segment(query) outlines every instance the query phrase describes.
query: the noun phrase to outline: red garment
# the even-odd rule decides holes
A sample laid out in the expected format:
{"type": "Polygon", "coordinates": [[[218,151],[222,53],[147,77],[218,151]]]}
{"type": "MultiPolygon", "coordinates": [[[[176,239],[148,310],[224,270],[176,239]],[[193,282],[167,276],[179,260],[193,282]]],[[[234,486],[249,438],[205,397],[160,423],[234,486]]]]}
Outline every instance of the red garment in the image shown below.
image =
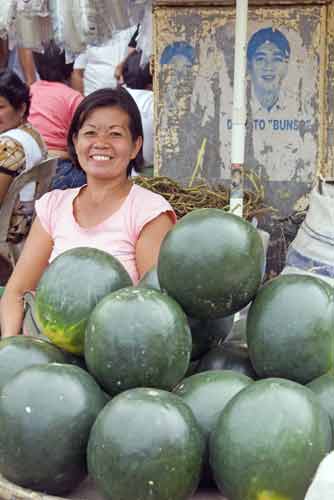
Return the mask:
{"type": "Polygon", "coordinates": [[[83,99],[82,95],[68,86],[60,82],[51,82],[43,80],[38,80],[32,84],[30,88],[32,97],[29,117],[29,121],[40,133],[49,149],[67,151],[67,134],[72,118],[77,107],[83,99]]]}

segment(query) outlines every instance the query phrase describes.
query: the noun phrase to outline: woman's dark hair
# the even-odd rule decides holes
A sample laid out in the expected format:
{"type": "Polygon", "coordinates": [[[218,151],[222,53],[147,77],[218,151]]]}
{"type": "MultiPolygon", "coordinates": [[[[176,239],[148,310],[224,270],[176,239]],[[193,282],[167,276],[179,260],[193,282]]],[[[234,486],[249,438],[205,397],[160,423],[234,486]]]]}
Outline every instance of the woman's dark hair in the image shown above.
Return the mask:
{"type": "Polygon", "coordinates": [[[30,108],[31,99],[30,95],[29,88],[20,78],[16,73],[8,69],[3,69],[5,70],[0,70],[0,96],[4,97],[10,104],[15,110],[19,111],[25,103],[26,107],[24,116],[25,120],[28,117],[30,108]]]}
{"type": "MultiPolygon", "coordinates": [[[[78,134],[83,124],[91,113],[98,108],[111,107],[117,107],[126,113],[129,118],[129,128],[133,142],[140,137],[144,138],[141,116],[137,104],[129,93],[124,88],[120,87],[115,89],[111,88],[105,88],[97,90],[85,97],[76,110],[69,129],[67,140],[69,154],[73,163],[79,168],[81,168],[76,152],[74,144],[74,139],[78,134]]],[[[136,158],[130,161],[127,170],[127,175],[130,176],[133,168],[136,172],[140,172],[143,165],[143,151],[141,146],[136,158]]]]}
{"type": "Polygon", "coordinates": [[[52,39],[44,48],[44,53],[33,52],[33,55],[36,68],[39,75],[42,80],[60,82],[66,81],[70,76],[73,69],[73,63],[66,64],[66,60],[65,51],[59,48],[52,39]]]}
{"type": "Polygon", "coordinates": [[[124,63],[122,72],[123,76],[124,82],[129,88],[136,89],[146,89],[150,85],[152,85],[152,76],[150,70],[149,63],[145,64],[143,67],[140,65],[142,53],[142,51],[134,51],[127,57],[124,63]]]}

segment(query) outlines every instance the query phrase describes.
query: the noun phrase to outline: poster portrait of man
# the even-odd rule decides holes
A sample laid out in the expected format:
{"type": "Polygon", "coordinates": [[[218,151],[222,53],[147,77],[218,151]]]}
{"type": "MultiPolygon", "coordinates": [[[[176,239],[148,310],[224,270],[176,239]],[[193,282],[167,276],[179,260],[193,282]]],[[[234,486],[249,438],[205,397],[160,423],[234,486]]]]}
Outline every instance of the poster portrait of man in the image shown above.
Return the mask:
{"type": "MultiPolygon", "coordinates": [[[[167,45],[164,49],[159,60],[164,82],[164,95],[158,100],[160,108],[164,110],[161,116],[161,126],[166,130],[171,130],[180,118],[179,103],[181,99],[190,101],[191,96],[192,78],[192,68],[195,63],[196,56],[194,47],[191,44],[184,41],[176,41],[167,45]]],[[[171,134],[164,150],[173,154],[178,147],[178,139],[175,134],[171,134]]]]}
{"type": "Polygon", "coordinates": [[[291,51],[289,42],[285,35],[280,31],[271,27],[267,27],[256,31],[250,38],[247,49],[247,67],[252,83],[252,93],[262,108],[267,111],[274,111],[283,109],[284,105],[281,101],[280,96],[282,83],[287,75],[289,62],[291,51]]]}

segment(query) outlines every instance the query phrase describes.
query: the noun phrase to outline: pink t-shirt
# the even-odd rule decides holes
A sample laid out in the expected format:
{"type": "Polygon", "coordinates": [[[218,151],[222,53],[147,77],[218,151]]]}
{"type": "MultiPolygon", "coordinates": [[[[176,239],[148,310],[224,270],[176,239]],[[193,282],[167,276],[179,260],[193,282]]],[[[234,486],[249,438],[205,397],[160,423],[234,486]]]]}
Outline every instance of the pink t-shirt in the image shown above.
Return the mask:
{"type": "Polygon", "coordinates": [[[67,151],[67,135],[72,118],[76,109],[84,97],[78,92],[66,85],[60,82],[51,82],[43,80],[39,80],[30,85],[31,97],[31,104],[29,116],[29,121],[41,134],[48,148],[63,151],[67,151]]]}
{"type": "Polygon", "coordinates": [[[135,249],[137,240],[143,227],[163,212],[168,212],[173,222],[176,223],[176,216],[170,204],[161,196],[134,184],[119,210],[101,223],[91,228],[83,228],[76,222],[73,211],[73,202],[81,188],[62,190],[54,190],[42,196],[35,204],[36,212],[43,227],[50,235],[55,243],[50,258],[50,262],[61,253],[70,249],[83,246],[96,248],[107,252],[118,258],[130,275],[134,283],[138,282],[139,274],[136,266],[135,249]]]}

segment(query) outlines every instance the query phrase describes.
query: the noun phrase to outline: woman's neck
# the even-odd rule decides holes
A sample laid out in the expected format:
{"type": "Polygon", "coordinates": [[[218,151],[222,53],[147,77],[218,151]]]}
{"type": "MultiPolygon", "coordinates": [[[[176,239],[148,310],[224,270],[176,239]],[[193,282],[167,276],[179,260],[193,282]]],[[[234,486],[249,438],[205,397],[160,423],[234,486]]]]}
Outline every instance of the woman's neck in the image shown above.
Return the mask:
{"type": "Polygon", "coordinates": [[[95,179],[88,179],[87,185],[85,191],[85,195],[89,198],[91,203],[99,204],[105,200],[109,200],[111,199],[115,200],[120,199],[126,196],[130,191],[133,184],[130,178],[123,178],[121,179],[116,179],[113,181],[106,182],[105,180],[95,179]]]}
{"type": "Polygon", "coordinates": [[[89,179],[87,186],[83,187],[74,201],[73,208],[74,217],[79,225],[85,228],[94,227],[107,219],[121,208],[131,190],[132,184],[131,180],[126,179],[122,182],[118,181],[113,183],[99,182],[94,182],[89,179]]]}

